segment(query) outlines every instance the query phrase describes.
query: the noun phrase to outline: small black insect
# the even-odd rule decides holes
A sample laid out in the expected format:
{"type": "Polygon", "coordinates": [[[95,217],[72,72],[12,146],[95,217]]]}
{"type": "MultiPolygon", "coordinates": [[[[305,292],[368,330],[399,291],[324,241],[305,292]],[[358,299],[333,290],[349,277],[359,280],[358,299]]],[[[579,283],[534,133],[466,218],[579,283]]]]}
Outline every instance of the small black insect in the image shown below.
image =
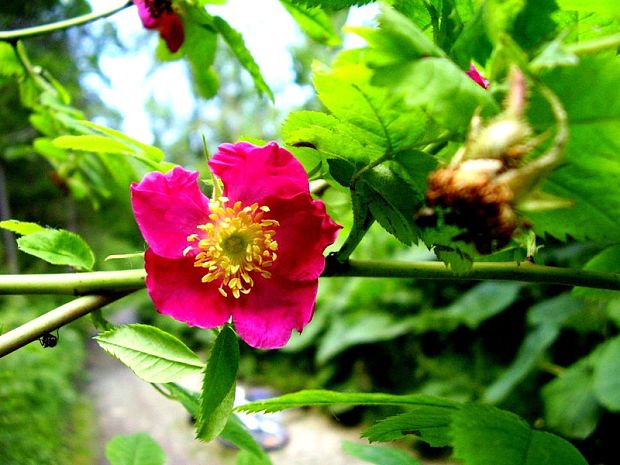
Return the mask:
{"type": "Polygon", "coordinates": [[[56,331],[56,335],[54,335],[50,333],[46,333],[42,335],[39,339],[40,344],[45,348],[51,348],[56,346],[58,342],[59,337],[58,335],[58,331],[56,331]]]}

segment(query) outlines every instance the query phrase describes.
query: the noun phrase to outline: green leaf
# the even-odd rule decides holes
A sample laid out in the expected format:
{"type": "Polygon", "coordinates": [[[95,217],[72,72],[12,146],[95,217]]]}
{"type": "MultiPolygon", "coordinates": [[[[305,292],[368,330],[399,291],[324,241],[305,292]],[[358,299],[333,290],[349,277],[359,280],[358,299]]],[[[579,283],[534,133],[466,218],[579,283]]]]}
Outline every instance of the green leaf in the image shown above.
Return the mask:
{"type": "Polygon", "coordinates": [[[213,25],[229,46],[241,65],[248,71],[252,78],[257,91],[266,95],[270,98],[273,103],[274,100],[273,93],[265,81],[258,66],[245,44],[243,38],[240,33],[233,28],[221,17],[215,16],[213,19],[213,25]]]}
{"type": "Polygon", "coordinates": [[[458,406],[432,406],[420,405],[412,408],[409,412],[386,418],[378,422],[362,433],[362,437],[366,438],[371,442],[383,442],[397,440],[409,435],[415,435],[433,447],[443,447],[451,444],[450,431],[451,416],[458,406]]]}
{"type": "Polygon", "coordinates": [[[217,39],[218,35],[214,29],[213,19],[204,9],[186,4],[187,14],[185,17],[184,26],[185,39],[182,47],[180,51],[184,52],[189,62],[195,86],[200,95],[204,98],[212,98],[217,92],[219,85],[218,77],[213,68],[217,46],[217,39]]]}
{"type": "Polygon", "coordinates": [[[4,41],[0,41],[0,77],[8,77],[21,76],[24,72],[23,68],[16,55],[13,46],[9,43],[4,41]]]}
{"type": "MultiPolygon", "coordinates": [[[[620,273],[620,245],[615,245],[605,249],[588,261],[584,267],[584,270],[616,273],[620,273]]],[[[620,293],[617,291],[593,289],[582,287],[575,287],[572,294],[578,297],[603,298],[607,298],[611,299],[620,297],[620,293]]]]}
{"type": "Polygon", "coordinates": [[[92,270],[95,262],[94,254],[88,245],[81,237],[74,233],[65,230],[45,229],[45,230],[28,234],[17,239],[18,248],[25,253],[35,256],[55,265],[65,265],[73,267],[79,270],[92,270]]]}
{"type": "Polygon", "coordinates": [[[454,458],[461,460],[467,465],[588,465],[585,460],[573,445],[562,439],[546,432],[534,431],[519,417],[511,413],[488,406],[471,404],[464,406],[453,414],[451,427],[454,449],[454,458]]]}
{"type": "Polygon", "coordinates": [[[451,407],[459,404],[455,402],[426,395],[397,395],[377,393],[348,393],[324,390],[304,390],[274,398],[245,404],[236,408],[235,410],[255,413],[263,411],[269,413],[292,408],[315,406],[342,405],[402,405],[409,406],[424,405],[444,407],[451,407]]]}
{"type": "MultiPolygon", "coordinates": [[[[352,132],[361,143],[367,146],[378,146],[377,155],[392,154],[411,146],[423,136],[426,128],[427,119],[421,110],[414,110],[410,113],[403,112],[399,100],[386,89],[369,84],[370,71],[362,65],[350,64],[328,71],[316,68],[313,82],[321,101],[339,121],[347,124],[352,132]]],[[[370,158],[374,158],[373,154],[368,154],[370,158]]]]}
{"type": "Polygon", "coordinates": [[[137,433],[132,435],[118,435],[114,437],[107,443],[105,453],[111,465],[164,465],[166,459],[163,450],[155,440],[147,433],[137,433]]]}
{"type": "Polygon", "coordinates": [[[137,376],[148,382],[159,383],[172,382],[199,371],[204,367],[196,354],[181,341],[172,335],[152,326],[140,324],[130,324],[100,334],[94,338],[103,349],[118,359],[135,372],[137,376]]]}
{"type": "Polygon", "coordinates": [[[544,386],[541,392],[544,401],[545,423],[551,429],[567,437],[578,439],[585,439],[595,430],[603,410],[593,391],[593,359],[592,355],[565,369],[556,379],[544,386]]]}
{"type": "Polygon", "coordinates": [[[311,7],[319,6],[326,9],[337,10],[346,8],[351,6],[358,5],[364,5],[372,2],[374,0],[298,0],[298,3],[304,4],[311,7]]]}
{"type": "Polygon", "coordinates": [[[359,190],[366,196],[369,208],[374,217],[384,229],[408,246],[418,238],[418,232],[414,220],[417,210],[423,205],[424,199],[423,195],[411,189],[407,183],[388,167],[378,166],[366,172],[361,177],[364,183],[359,190]]]}
{"type": "MultiPolygon", "coordinates": [[[[620,233],[620,185],[617,181],[620,171],[620,99],[609,99],[617,90],[617,84],[620,80],[620,59],[608,57],[583,57],[577,66],[558,68],[544,74],[543,79],[561,100],[568,114],[569,128],[569,140],[563,162],[542,185],[543,191],[573,201],[573,207],[526,214],[538,235],[548,234],[565,241],[569,236],[580,241],[589,239],[605,245],[616,243],[620,233]]],[[[531,103],[531,120],[537,130],[544,131],[554,125],[547,103],[540,98],[534,98],[531,103]]]]}
{"type": "Polygon", "coordinates": [[[20,235],[27,235],[43,231],[45,231],[45,228],[35,223],[31,222],[27,222],[16,220],[11,219],[9,220],[0,221],[0,228],[16,233],[20,235]]]}
{"type": "Polygon", "coordinates": [[[200,409],[196,429],[196,435],[198,439],[209,441],[218,436],[224,428],[232,411],[235,395],[235,384],[239,361],[239,348],[237,336],[229,326],[224,326],[218,336],[212,349],[210,357],[204,373],[203,386],[200,402],[200,409]]]}
{"type": "Polygon", "coordinates": [[[270,458],[247,430],[241,420],[235,415],[230,415],[226,424],[220,435],[222,439],[236,446],[249,455],[248,461],[243,463],[255,465],[271,465],[272,463],[270,458]]]}
{"type": "MultiPolygon", "coordinates": [[[[337,158],[354,161],[368,162],[371,155],[380,156],[380,148],[365,146],[363,142],[357,140],[350,127],[342,123],[333,116],[318,112],[305,111],[291,113],[285,122],[282,131],[284,141],[288,145],[311,148],[316,151],[320,158],[326,160],[337,158]]],[[[348,182],[344,181],[344,185],[348,187],[348,182]]]]}
{"type": "Polygon", "coordinates": [[[312,39],[327,46],[336,46],[341,44],[341,40],[334,28],[328,15],[323,10],[318,7],[309,7],[299,3],[287,0],[280,0],[280,2],[291,15],[305,34],[312,39]]]}
{"type": "Polygon", "coordinates": [[[593,382],[594,393],[601,404],[610,410],[616,412],[620,410],[620,378],[617,373],[620,373],[620,337],[616,337],[604,345],[600,354],[597,358],[594,365],[593,382]]]}
{"type": "Polygon", "coordinates": [[[349,441],[343,441],[342,446],[345,452],[354,457],[360,460],[377,465],[421,465],[421,462],[402,450],[389,447],[383,447],[360,444],[349,441]]]}
{"type": "Polygon", "coordinates": [[[463,69],[468,69],[473,59],[479,63],[485,63],[492,50],[492,45],[490,42],[484,26],[484,21],[486,5],[482,4],[478,9],[473,17],[467,22],[450,49],[450,55],[459,66],[463,69]]]}
{"type": "Polygon", "coordinates": [[[492,99],[491,94],[478,85],[450,60],[446,58],[431,57],[407,62],[398,65],[377,69],[372,82],[377,85],[390,87],[403,96],[407,105],[416,110],[422,109],[440,125],[452,131],[464,133],[467,129],[474,113],[478,108],[482,108],[482,114],[487,115],[495,113],[499,110],[497,103],[492,99]]]}

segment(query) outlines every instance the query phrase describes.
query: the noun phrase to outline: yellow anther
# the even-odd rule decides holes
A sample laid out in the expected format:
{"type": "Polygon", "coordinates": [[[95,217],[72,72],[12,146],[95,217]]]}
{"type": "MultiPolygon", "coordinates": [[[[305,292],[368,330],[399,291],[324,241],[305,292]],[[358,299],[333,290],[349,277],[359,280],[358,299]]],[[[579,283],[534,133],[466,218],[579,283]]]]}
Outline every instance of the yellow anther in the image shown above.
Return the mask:
{"type": "Polygon", "coordinates": [[[271,273],[265,269],[272,266],[277,257],[275,252],[278,248],[278,243],[273,239],[276,233],[274,229],[280,225],[276,220],[262,218],[270,209],[266,206],[260,206],[256,203],[243,207],[241,201],[237,201],[231,206],[226,206],[228,198],[222,197],[209,202],[210,211],[208,223],[197,225],[198,232],[188,236],[187,241],[198,245],[189,245],[182,253],[187,256],[195,249],[194,267],[204,268],[208,271],[202,278],[203,283],[219,281],[218,292],[224,297],[228,297],[229,293],[236,299],[251,292],[254,282],[251,274],[255,273],[265,278],[271,278],[271,273]]]}

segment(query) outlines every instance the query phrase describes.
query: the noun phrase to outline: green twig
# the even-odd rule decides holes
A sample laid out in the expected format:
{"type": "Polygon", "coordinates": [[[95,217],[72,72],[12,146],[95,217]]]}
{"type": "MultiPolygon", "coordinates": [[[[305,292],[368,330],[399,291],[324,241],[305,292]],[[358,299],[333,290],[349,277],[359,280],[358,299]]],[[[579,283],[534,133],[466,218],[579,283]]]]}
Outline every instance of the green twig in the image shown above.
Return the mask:
{"type": "Polygon", "coordinates": [[[474,262],[470,271],[466,273],[455,273],[442,262],[402,262],[374,260],[370,261],[364,261],[350,260],[347,265],[328,266],[322,276],[372,277],[377,278],[395,277],[400,278],[432,279],[457,281],[480,280],[502,280],[589,287],[593,288],[613,290],[620,290],[620,273],[615,273],[594,271],[538,265],[527,262],[474,262]]]}
{"type": "Polygon", "coordinates": [[[592,40],[574,43],[566,45],[566,48],[571,52],[577,55],[582,55],[593,54],[620,47],[620,32],[615,34],[606,36],[592,40]]]}
{"type": "MultiPolygon", "coordinates": [[[[384,260],[350,260],[337,264],[329,260],[322,277],[355,277],[432,279],[460,281],[475,280],[504,280],[575,286],[613,290],[620,290],[620,273],[605,272],[538,265],[527,262],[474,262],[470,271],[463,273],[456,273],[441,262],[408,262],[384,260]]],[[[99,294],[129,292],[144,288],[146,274],[143,269],[137,270],[107,271],[81,273],[26,275],[0,275],[0,294],[47,294],[70,295],[99,294]]]]}
{"type": "Polygon", "coordinates": [[[13,42],[27,38],[46,34],[84,24],[109,16],[129,6],[134,2],[130,0],[106,10],[99,12],[92,12],[81,16],[48,24],[8,31],[0,31],[0,40],[13,42]]]}
{"type": "Polygon", "coordinates": [[[91,312],[125,296],[128,293],[113,293],[105,295],[90,295],[77,298],[38,317],[4,334],[0,335],[0,358],[40,338],[45,334],[53,331],[91,312]]]}
{"type": "Polygon", "coordinates": [[[143,269],[135,269],[131,270],[107,271],[80,273],[0,275],[0,294],[43,294],[80,295],[115,292],[133,291],[144,288],[146,273],[143,269]]]}

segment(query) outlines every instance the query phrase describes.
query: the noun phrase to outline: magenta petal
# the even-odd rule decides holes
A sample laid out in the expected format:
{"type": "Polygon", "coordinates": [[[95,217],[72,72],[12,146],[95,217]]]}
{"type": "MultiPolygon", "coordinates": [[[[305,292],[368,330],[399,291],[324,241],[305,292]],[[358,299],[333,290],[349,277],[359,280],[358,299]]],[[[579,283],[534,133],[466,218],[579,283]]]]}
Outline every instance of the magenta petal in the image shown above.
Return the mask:
{"type": "Polygon", "coordinates": [[[232,311],[235,327],[240,337],[248,344],[253,347],[263,349],[270,349],[283,347],[289,340],[293,329],[300,331],[312,318],[318,286],[318,280],[298,282],[283,280],[273,279],[260,279],[249,294],[238,299],[232,311]]]}
{"type": "Polygon", "coordinates": [[[230,317],[229,303],[218,293],[217,286],[212,283],[202,283],[201,280],[204,270],[193,266],[193,260],[189,258],[171,260],[157,256],[152,250],[147,249],[145,256],[145,266],[147,274],[146,287],[156,309],[162,313],[193,326],[212,328],[226,323],[230,317]]]}
{"type": "Polygon", "coordinates": [[[153,172],[146,174],[140,183],[133,183],[131,187],[132,205],[137,223],[147,243],[154,253],[165,258],[181,258],[183,251],[188,245],[187,236],[197,232],[196,226],[207,222],[209,213],[208,198],[201,193],[197,182],[198,172],[188,171],[181,167],[176,167],[165,175],[158,172],[153,172]]]}
{"type": "Polygon", "coordinates": [[[279,147],[277,143],[271,142],[261,148],[245,142],[240,142],[235,144],[222,144],[210,160],[209,165],[213,172],[224,182],[224,195],[235,201],[240,200],[245,204],[260,203],[265,196],[292,197],[298,194],[309,191],[308,177],[301,163],[288,151],[279,147]]]}
{"type": "Polygon", "coordinates": [[[153,17],[150,12],[146,4],[146,0],[134,0],[134,3],[137,7],[139,16],[144,27],[148,29],[153,29],[157,28],[158,24],[158,19],[153,17]]]}
{"type": "Polygon", "coordinates": [[[164,13],[160,18],[160,24],[158,28],[160,35],[164,40],[170,52],[175,53],[182,46],[184,39],[184,27],[178,15],[174,13],[164,13]]]}
{"type": "Polygon", "coordinates": [[[276,228],[275,239],[278,243],[278,258],[274,263],[273,272],[292,280],[311,280],[319,277],[325,266],[324,250],[335,241],[340,227],[327,214],[323,202],[319,200],[312,200],[309,194],[296,196],[292,199],[278,199],[268,198],[267,203],[271,209],[270,217],[279,221],[280,226],[276,228]]]}

